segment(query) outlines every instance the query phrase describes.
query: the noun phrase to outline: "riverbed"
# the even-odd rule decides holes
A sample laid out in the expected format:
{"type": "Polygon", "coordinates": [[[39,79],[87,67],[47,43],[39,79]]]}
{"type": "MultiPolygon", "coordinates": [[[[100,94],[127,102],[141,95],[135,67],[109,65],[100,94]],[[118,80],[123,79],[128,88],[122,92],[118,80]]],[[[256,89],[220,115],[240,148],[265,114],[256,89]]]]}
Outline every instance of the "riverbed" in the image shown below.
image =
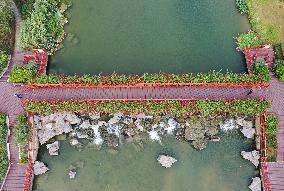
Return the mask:
{"type": "Polygon", "coordinates": [[[211,70],[217,70],[239,72],[245,71],[244,57],[241,53],[236,51],[236,42],[235,37],[249,29],[248,18],[239,14],[235,6],[235,0],[148,0],[144,1],[138,0],[110,0],[106,1],[102,0],[84,0],[84,2],[72,0],[73,5],[68,12],[69,23],[66,27],[67,36],[64,42],[64,48],[51,57],[49,65],[49,73],[80,74],[110,74],[115,71],[119,73],[128,74],[141,74],[146,72],[152,73],[161,71],[171,73],[207,72],[211,70]]]}

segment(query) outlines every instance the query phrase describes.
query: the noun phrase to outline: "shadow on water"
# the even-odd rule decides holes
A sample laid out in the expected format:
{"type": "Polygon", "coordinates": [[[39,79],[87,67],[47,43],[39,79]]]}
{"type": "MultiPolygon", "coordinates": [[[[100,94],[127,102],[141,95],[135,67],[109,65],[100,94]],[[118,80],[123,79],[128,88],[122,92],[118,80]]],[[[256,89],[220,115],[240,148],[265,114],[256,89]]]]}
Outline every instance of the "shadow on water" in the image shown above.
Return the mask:
{"type": "Polygon", "coordinates": [[[69,20],[69,24],[66,26],[67,36],[64,42],[64,48],[59,51],[56,55],[51,57],[49,73],[83,74],[88,73],[93,74],[97,74],[101,73],[108,74],[114,71],[128,74],[132,73],[141,74],[149,71],[149,73],[162,71],[170,73],[207,72],[210,70],[218,70],[240,72],[245,71],[244,56],[235,50],[236,46],[235,37],[240,33],[247,31],[249,27],[247,18],[239,14],[235,6],[235,0],[149,0],[145,1],[137,0],[110,0],[106,1],[98,0],[84,0],[84,3],[73,0],[73,5],[68,12],[69,20]]]}
{"type": "Polygon", "coordinates": [[[97,150],[93,148],[85,148],[80,152],[74,148],[66,141],[60,141],[60,156],[49,156],[48,152],[45,146],[40,147],[39,159],[47,164],[50,170],[47,174],[35,177],[33,191],[48,191],[52,190],[69,191],[91,191],[95,190],[104,191],[195,191],[249,191],[248,187],[251,177],[255,176],[256,171],[253,165],[249,162],[241,158],[240,153],[243,150],[252,150],[253,142],[244,138],[237,132],[232,133],[222,134],[220,142],[210,142],[205,150],[199,151],[195,150],[187,143],[182,143],[170,137],[163,139],[163,146],[157,143],[149,142],[144,144],[144,148],[138,152],[132,144],[126,144],[120,145],[118,153],[109,153],[107,149],[97,150]],[[159,154],[172,154],[179,161],[174,164],[172,168],[166,169],[161,167],[156,160],[159,154]],[[77,166],[81,166],[77,170],[76,179],[70,180],[68,176],[70,165],[77,166]]]}

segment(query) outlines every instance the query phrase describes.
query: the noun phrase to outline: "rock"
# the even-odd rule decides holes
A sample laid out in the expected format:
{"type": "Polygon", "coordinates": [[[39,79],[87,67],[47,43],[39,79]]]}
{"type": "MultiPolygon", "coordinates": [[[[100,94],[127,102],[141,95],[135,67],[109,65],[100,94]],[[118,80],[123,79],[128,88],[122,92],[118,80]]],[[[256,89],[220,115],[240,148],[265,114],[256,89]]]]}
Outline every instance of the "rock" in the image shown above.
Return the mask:
{"type": "Polygon", "coordinates": [[[68,121],[70,124],[75,125],[80,123],[81,121],[81,120],[78,116],[73,113],[65,113],[61,115],[63,115],[65,114],[64,120],[68,121]]]}
{"type": "Polygon", "coordinates": [[[139,113],[141,114],[137,114],[135,117],[138,119],[153,119],[153,116],[147,115],[144,114],[146,113],[139,113]]]}
{"type": "Polygon", "coordinates": [[[107,152],[114,155],[117,154],[118,154],[118,150],[114,149],[108,149],[107,152]]]}
{"type": "Polygon", "coordinates": [[[242,134],[247,138],[250,138],[248,139],[254,138],[255,132],[255,128],[243,126],[243,128],[241,130],[242,134]]]}
{"type": "Polygon", "coordinates": [[[218,130],[217,127],[210,126],[205,128],[206,130],[206,131],[205,135],[210,138],[211,138],[218,134],[218,130]]]}
{"type": "Polygon", "coordinates": [[[90,119],[95,120],[100,119],[100,113],[89,113],[89,115],[90,119]]]}
{"type": "Polygon", "coordinates": [[[59,141],[65,141],[67,139],[67,135],[66,134],[63,134],[56,136],[56,140],[59,141]]]}
{"type": "Polygon", "coordinates": [[[243,127],[250,128],[254,127],[253,126],[253,122],[251,121],[246,120],[243,118],[237,118],[236,123],[237,124],[243,127]]]}
{"type": "Polygon", "coordinates": [[[49,169],[46,167],[44,163],[39,161],[35,161],[33,168],[34,170],[34,174],[36,175],[40,175],[46,173],[49,169]]]}
{"type": "Polygon", "coordinates": [[[252,178],[252,182],[249,186],[249,189],[253,191],[261,191],[261,179],[258,177],[254,177],[256,178],[252,178]]]}
{"type": "Polygon", "coordinates": [[[70,179],[74,179],[76,175],[76,171],[74,171],[70,170],[68,174],[70,179]]]}
{"type": "Polygon", "coordinates": [[[208,141],[205,139],[197,139],[199,140],[194,140],[192,143],[192,144],[195,149],[202,150],[205,148],[206,148],[208,141]]]}
{"type": "Polygon", "coordinates": [[[57,141],[53,142],[55,143],[49,144],[46,145],[48,150],[49,150],[49,154],[53,156],[57,156],[58,154],[59,146],[59,142],[57,141]]]}
{"type": "Polygon", "coordinates": [[[85,139],[89,137],[88,134],[83,131],[76,131],[76,134],[77,138],[81,139],[85,139]]]}
{"type": "Polygon", "coordinates": [[[206,133],[205,129],[202,128],[201,124],[197,123],[197,124],[189,126],[186,127],[185,132],[185,136],[184,134],[185,139],[190,141],[204,139],[205,137],[205,133],[206,133]]]}
{"type": "Polygon", "coordinates": [[[136,127],[139,131],[143,132],[144,128],[142,125],[142,121],[139,119],[137,119],[134,123],[136,127]]]}
{"type": "Polygon", "coordinates": [[[238,125],[237,125],[235,120],[231,118],[231,119],[226,120],[226,121],[219,124],[221,129],[224,131],[227,131],[237,129],[239,128],[238,125]]]}
{"type": "Polygon", "coordinates": [[[214,142],[219,142],[220,141],[220,137],[212,137],[210,140],[214,142]]]}
{"type": "Polygon", "coordinates": [[[259,151],[254,150],[250,152],[242,151],[241,154],[244,159],[248,160],[253,163],[256,167],[259,165],[260,154],[259,151]]]}
{"type": "Polygon", "coordinates": [[[159,155],[159,158],[158,156],[157,160],[161,165],[162,166],[166,168],[169,168],[176,162],[178,161],[174,158],[170,156],[166,155],[159,155]]]}
{"type": "Polygon", "coordinates": [[[79,125],[79,128],[83,129],[87,129],[90,128],[91,124],[90,124],[89,120],[86,120],[82,122],[83,123],[79,125]]]}
{"type": "Polygon", "coordinates": [[[70,144],[73,146],[75,146],[79,144],[79,141],[76,139],[74,138],[70,140],[70,144]]]}
{"type": "Polygon", "coordinates": [[[167,134],[172,135],[174,130],[177,128],[178,128],[179,124],[178,123],[175,119],[171,118],[168,120],[167,126],[166,124],[166,128],[165,126],[164,129],[167,133],[167,134]]]}

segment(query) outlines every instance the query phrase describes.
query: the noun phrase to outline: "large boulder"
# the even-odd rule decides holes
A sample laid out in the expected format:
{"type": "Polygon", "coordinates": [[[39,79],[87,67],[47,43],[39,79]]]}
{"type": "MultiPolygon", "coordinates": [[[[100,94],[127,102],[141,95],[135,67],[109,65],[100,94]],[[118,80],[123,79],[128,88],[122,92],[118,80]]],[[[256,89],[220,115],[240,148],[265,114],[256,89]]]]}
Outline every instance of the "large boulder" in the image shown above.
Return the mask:
{"type": "Polygon", "coordinates": [[[256,178],[252,178],[252,182],[249,186],[249,189],[252,191],[261,191],[261,179],[258,177],[254,177],[256,178]]]}
{"type": "Polygon", "coordinates": [[[259,165],[260,154],[259,151],[254,150],[250,152],[242,151],[241,154],[244,159],[248,160],[253,163],[256,167],[259,165]]]}
{"type": "Polygon", "coordinates": [[[34,174],[36,175],[40,175],[46,173],[49,169],[46,167],[44,163],[39,161],[35,161],[33,168],[34,170],[34,174]]]}
{"type": "Polygon", "coordinates": [[[158,156],[157,160],[161,165],[162,166],[166,168],[169,168],[176,162],[178,161],[174,158],[170,156],[166,155],[159,155],[159,158],[158,156]]]}
{"type": "Polygon", "coordinates": [[[199,140],[194,140],[192,143],[192,144],[195,149],[202,150],[206,148],[208,141],[207,139],[197,139],[199,140]]]}
{"type": "Polygon", "coordinates": [[[254,138],[255,132],[255,128],[250,127],[246,126],[242,126],[244,127],[241,129],[242,134],[247,138],[252,139],[250,138],[254,138]]]}
{"type": "Polygon", "coordinates": [[[55,156],[59,155],[58,154],[59,146],[59,142],[57,141],[53,142],[55,143],[49,144],[46,145],[50,155],[55,156]]]}

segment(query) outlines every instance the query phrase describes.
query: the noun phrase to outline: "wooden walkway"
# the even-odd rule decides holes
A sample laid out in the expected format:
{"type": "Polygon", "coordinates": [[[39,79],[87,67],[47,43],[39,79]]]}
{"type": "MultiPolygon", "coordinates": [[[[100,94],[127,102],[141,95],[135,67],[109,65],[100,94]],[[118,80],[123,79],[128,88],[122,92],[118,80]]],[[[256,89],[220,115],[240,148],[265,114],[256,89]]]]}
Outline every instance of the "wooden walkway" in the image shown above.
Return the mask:
{"type": "Polygon", "coordinates": [[[26,165],[18,165],[18,160],[19,156],[18,147],[19,146],[15,145],[14,137],[12,136],[10,136],[8,142],[9,144],[10,142],[10,165],[11,163],[10,169],[8,173],[8,175],[3,186],[2,191],[23,191],[23,186],[25,177],[26,169],[26,165]]]}

